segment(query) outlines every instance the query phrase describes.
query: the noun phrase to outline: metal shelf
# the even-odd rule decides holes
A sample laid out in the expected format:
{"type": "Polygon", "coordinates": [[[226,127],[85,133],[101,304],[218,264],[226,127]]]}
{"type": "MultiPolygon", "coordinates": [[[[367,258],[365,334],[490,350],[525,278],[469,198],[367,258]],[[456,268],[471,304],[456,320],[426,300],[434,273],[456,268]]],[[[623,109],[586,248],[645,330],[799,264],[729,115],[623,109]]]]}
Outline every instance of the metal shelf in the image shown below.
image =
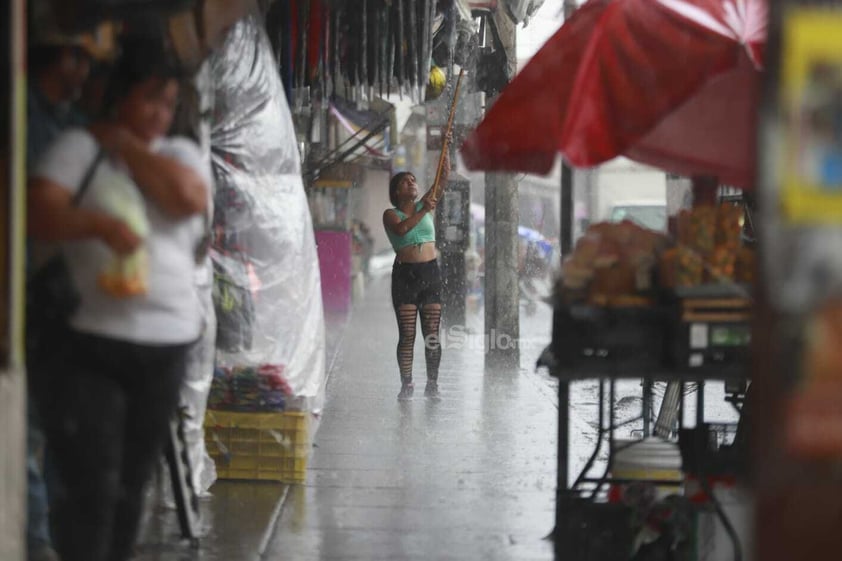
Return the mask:
{"type": "MultiPolygon", "coordinates": [[[[583,539],[570,524],[573,519],[579,531],[603,533],[611,539],[622,540],[629,538],[620,527],[611,527],[626,520],[615,511],[625,509],[624,505],[604,501],[606,486],[644,481],[660,487],[674,486],[679,487],[684,483],[673,480],[656,478],[644,480],[611,476],[613,463],[617,453],[644,440],[655,433],[653,409],[653,384],[656,378],[643,376],[641,415],[623,419],[617,419],[617,400],[616,383],[618,378],[637,378],[638,376],[625,375],[620,377],[598,376],[599,387],[595,445],[593,451],[571,486],[567,486],[569,451],[569,379],[559,379],[559,435],[558,482],[555,535],[558,553],[571,544],[566,542],[583,539]],[[643,420],[642,438],[618,444],[616,434],[619,428],[643,420]],[[606,445],[608,449],[607,460],[601,474],[591,474],[606,445]]],[[[668,429],[676,435],[687,436],[685,419],[688,380],[664,371],[664,378],[679,384],[677,424],[668,429]]],[[[704,413],[704,378],[695,382],[696,427],[706,427],[704,413]]],[[[745,400],[745,384],[730,383],[731,394],[726,398],[739,412],[745,400]]],[[[705,452],[697,450],[696,469],[704,487],[708,473],[705,452]]],[[[698,437],[686,446],[699,448],[702,442],[698,437]]],[[[576,379],[594,378],[591,376],[580,376],[576,379]]],[[[709,504],[698,508],[711,508],[709,504]]]]}

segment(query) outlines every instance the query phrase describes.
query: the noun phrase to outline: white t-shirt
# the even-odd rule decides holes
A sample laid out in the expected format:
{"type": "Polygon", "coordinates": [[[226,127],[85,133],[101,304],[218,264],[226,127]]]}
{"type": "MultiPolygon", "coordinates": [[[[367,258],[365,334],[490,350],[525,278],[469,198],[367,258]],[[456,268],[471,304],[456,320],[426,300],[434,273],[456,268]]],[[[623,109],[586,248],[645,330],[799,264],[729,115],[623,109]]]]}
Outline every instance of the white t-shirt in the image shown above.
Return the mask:
{"type": "MultiPolygon", "coordinates": [[[[149,228],[143,242],[148,255],[148,291],[142,295],[119,298],[108,294],[98,286],[98,276],[116,256],[102,240],[96,239],[60,243],[81,299],[80,307],[70,321],[71,326],[79,331],[142,344],[182,344],[195,340],[201,332],[203,316],[196,289],[196,271],[195,250],[205,232],[205,219],[199,215],[184,219],[173,219],[168,216],[147,201],[144,205],[149,228]]],[[[40,159],[31,175],[47,179],[76,193],[99,150],[99,145],[86,129],[71,129],[61,134],[40,159]]],[[[102,158],[78,206],[103,211],[109,187],[117,173],[137,189],[125,169],[107,158],[102,158]]],[[[162,138],[151,147],[158,153],[171,157],[192,168],[204,178],[210,190],[211,172],[198,147],[189,138],[162,138]]]]}

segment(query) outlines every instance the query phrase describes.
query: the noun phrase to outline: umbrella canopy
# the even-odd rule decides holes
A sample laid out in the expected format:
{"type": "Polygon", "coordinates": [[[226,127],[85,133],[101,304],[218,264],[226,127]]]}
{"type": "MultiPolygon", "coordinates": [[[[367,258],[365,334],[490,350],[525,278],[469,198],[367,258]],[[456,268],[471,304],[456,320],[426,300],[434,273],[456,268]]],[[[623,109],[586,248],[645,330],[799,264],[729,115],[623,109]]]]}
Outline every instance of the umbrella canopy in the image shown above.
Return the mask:
{"type": "Polygon", "coordinates": [[[544,236],[539,232],[533,229],[529,228],[525,226],[519,225],[518,228],[518,236],[528,242],[537,242],[545,240],[544,236]]]}
{"type": "Polygon", "coordinates": [[[721,182],[751,188],[754,171],[756,106],[766,34],[768,11],[765,0],[589,0],[557,31],[501,94],[475,131],[468,138],[460,151],[468,168],[548,174],[559,151],[575,166],[590,168],[620,155],[682,175],[703,174],[719,176],[721,182]]]}

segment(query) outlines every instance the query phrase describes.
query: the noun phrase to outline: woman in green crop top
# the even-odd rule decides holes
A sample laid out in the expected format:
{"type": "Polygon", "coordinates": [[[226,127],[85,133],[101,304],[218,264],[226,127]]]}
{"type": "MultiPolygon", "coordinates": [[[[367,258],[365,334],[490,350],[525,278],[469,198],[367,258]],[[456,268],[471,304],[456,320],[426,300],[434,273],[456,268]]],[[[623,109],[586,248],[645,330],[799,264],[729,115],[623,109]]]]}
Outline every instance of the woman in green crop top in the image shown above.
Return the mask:
{"type": "MultiPolygon", "coordinates": [[[[441,278],[438,266],[433,212],[436,206],[435,190],[432,186],[419,200],[416,178],[411,172],[401,172],[392,177],[389,186],[389,194],[393,207],[384,211],[383,222],[387,235],[397,254],[392,273],[392,298],[399,329],[399,339],[397,347],[397,357],[400,374],[401,388],[398,399],[409,399],[413,396],[412,367],[418,313],[424,338],[427,375],[425,396],[432,399],[439,399],[438,372],[441,355],[439,336],[441,312],[441,278]]],[[[446,184],[450,161],[446,157],[442,185],[446,184]]]]}

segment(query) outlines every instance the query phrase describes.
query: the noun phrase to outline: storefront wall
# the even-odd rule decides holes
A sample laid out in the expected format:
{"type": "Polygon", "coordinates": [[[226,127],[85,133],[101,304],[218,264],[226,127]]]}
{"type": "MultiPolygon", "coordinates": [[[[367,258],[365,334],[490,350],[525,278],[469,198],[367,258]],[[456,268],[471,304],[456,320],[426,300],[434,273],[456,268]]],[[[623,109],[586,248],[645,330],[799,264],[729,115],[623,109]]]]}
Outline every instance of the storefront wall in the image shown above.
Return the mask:
{"type": "Polygon", "coordinates": [[[0,88],[0,107],[5,108],[5,114],[0,120],[0,506],[0,558],[4,561],[22,561],[24,556],[25,489],[25,380],[22,364],[21,342],[22,328],[21,315],[23,182],[24,164],[22,151],[24,144],[24,99],[25,85],[23,40],[24,0],[14,0],[7,4],[2,19],[4,41],[0,50],[2,81],[0,88]]]}

